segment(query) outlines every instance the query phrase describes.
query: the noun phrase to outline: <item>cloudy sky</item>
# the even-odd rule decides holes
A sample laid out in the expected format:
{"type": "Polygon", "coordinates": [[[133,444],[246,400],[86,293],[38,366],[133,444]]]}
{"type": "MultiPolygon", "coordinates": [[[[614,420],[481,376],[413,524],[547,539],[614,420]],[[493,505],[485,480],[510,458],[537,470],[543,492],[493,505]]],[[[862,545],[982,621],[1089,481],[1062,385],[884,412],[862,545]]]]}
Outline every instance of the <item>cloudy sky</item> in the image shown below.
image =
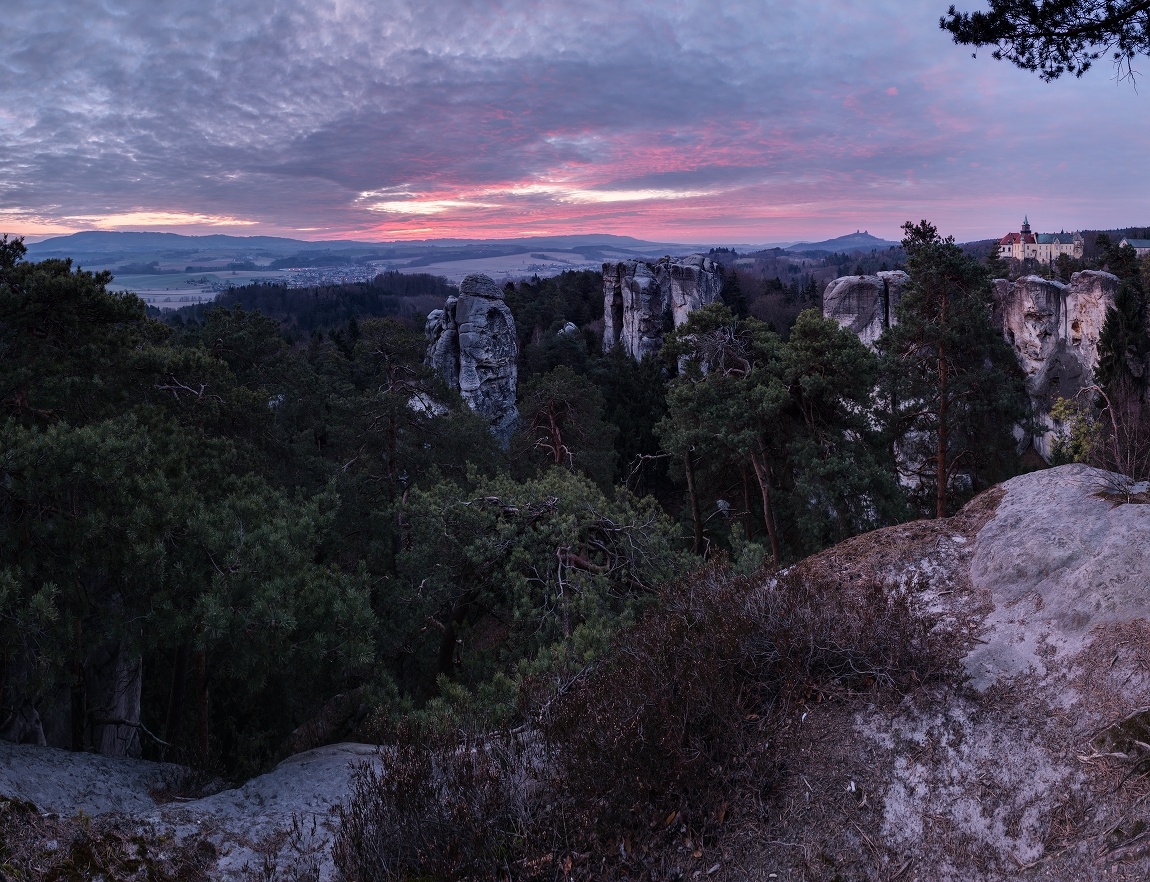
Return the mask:
{"type": "Polygon", "coordinates": [[[1105,61],[1081,79],[1045,84],[1032,75],[953,45],[936,23],[950,0],[652,0],[5,0],[0,46],[0,231],[33,237],[82,229],[138,229],[376,240],[612,233],[679,242],[741,243],[820,238],[862,229],[894,239],[903,220],[928,218],[963,241],[1016,230],[1024,212],[1039,231],[1150,223],[1150,80],[1137,90],[1114,79],[1105,61]]]}

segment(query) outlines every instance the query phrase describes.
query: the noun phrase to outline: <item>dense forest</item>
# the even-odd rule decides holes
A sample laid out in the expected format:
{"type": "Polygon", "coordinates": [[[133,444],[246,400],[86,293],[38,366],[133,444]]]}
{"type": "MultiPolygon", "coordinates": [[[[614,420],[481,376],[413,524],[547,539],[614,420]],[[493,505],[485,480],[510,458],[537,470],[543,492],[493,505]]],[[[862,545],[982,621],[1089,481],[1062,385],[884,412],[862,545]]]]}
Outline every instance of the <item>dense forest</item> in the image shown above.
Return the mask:
{"type": "MultiPolygon", "coordinates": [[[[876,615],[890,627],[899,610],[838,610],[839,621],[792,619],[790,649],[750,661],[747,610],[736,615],[738,578],[769,572],[862,531],[915,517],[954,513],[970,496],[1021,469],[1011,428],[1029,418],[1023,380],[1009,348],[989,326],[990,267],[924,223],[908,226],[898,262],[912,277],[895,326],[873,352],[820,313],[818,271],[896,262],[894,254],[817,258],[769,254],[729,264],[723,302],[700,310],[671,334],[659,358],[636,363],[618,351],[602,353],[602,276],[584,271],[506,285],[505,298],[518,323],[520,427],[508,451],[423,362],[425,310],[455,290],[440,278],[387,274],[368,284],[296,290],[264,285],[231,290],[215,304],[154,317],[133,294],[108,290],[110,276],[75,270],[68,261],[26,262],[20,241],[0,242],[0,718],[7,734],[34,716],[50,744],[110,751],[118,738],[146,757],[179,760],[241,778],[294,751],[351,736],[413,746],[536,722],[547,737],[577,747],[570,782],[609,761],[634,762],[633,778],[581,789],[612,807],[591,820],[585,805],[564,816],[572,836],[594,837],[597,824],[639,825],[622,801],[698,800],[699,819],[715,809],[704,768],[723,748],[726,714],[778,696],[784,675],[858,681],[839,653],[816,671],[793,622],[831,629],[876,615]],[[738,676],[703,702],[706,680],[673,696],[619,661],[620,646],[676,669],[694,656],[667,657],[700,622],[715,630],[714,651],[741,659],[738,676]],[[631,711],[618,693],[630,673],[655,701],[641,712],[683,714],[673,774],[644,754],[618,755],[631,711]],[[913,486],[899,480],[900,458],[928,463],[913,486]],[[622,740],[595,748],[588,724],[622,740]]],[[[1104,259],[1121,273],[1126,293],[1109,332],[1115,352],[1145,347],[1145,289],[1137,260],[1103,240],[1104,259]]],[[[356,841],[344,840],[344,865],[364,867],[363,839],[402,793],[361,793],[356,841]]],[[[783,579],[777,615],[809,611],[818,587],[783,579]]],[[[727,662],[708,655],[699,669],[729,680],[727,662]]],[[[853,629],[847,641],[871,654],[887,651],[853,629]]],[[[1130,380],[1112,357],[1113,383],[1130,380]]]]}

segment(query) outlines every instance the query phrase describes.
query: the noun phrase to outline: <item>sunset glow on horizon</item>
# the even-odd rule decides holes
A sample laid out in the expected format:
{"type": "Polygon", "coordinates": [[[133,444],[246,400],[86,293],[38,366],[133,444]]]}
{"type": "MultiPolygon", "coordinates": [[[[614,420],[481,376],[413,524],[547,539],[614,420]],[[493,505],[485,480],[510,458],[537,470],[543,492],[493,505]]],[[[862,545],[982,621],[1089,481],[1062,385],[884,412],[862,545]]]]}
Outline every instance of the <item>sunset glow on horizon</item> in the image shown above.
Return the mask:
{"type": "Polygon", "coordinates": [[[1043,84],[1035,76],[956,47],[936,24],[946,2],[747,2],[534,2],[284,0],[232,5],[182,2],[18,0],[0,50],[0,232],[38,237],[87,229],[389,240],[609,233],[666,242],[755,243],[825,238],[862,228],[894,240],[904,220],[926,218],[961,240],[1001,235],[1028,215],[1039,230],[1150,224],[1150,171],[1144,158],[1150,132],[1146,93],[1110,79],[1104,63],[1082,79],[1043,84]]]}

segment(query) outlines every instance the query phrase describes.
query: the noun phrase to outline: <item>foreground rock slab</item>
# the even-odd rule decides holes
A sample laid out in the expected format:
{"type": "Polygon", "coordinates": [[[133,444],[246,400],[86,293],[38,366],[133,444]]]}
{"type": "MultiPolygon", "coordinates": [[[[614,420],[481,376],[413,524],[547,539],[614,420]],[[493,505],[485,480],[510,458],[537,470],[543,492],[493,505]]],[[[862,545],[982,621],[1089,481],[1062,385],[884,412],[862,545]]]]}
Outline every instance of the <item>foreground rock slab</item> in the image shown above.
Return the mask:
{"type": "Polygon", "coordinates": [[[173,837],[177,842],[197,837],[212,845],[208,877],[221,880],[243,878],[245,873],[272,873],[271,878],[307,877],[328,880],[336,878],[330,849],[337,826],[339,808],[347,801],[354,772],[363,765],[380,763],[378,747],[349,743],[326,746],[291,757],[271,771],[238,787],[193,800],[175,795],[188,780],[187,770],[177,766],[0,742],[0,797],[33,804],[40,810],[65,817],[117,815],[136,820],[151,838],[173,837]]]}
{"type": "Polygon", "coordinates": [[[948,673],[899,695],[871,693],[815,704],[778,737],[785,764],[796,771],[774,801],[776,816],[768,840],[789,846],[747,844],[756,861],[785,879],[837,878],[927,880],[1142,880],[1150,878],[1150,528],[1150,505],[1122,502],[1108,473],[1076,465],[1023,475],[985,493],[954,518],[900,525],[855,538],[802,563],[834,578],[844,591],[873,579],[906,596],[951,648],[948,673]]]}

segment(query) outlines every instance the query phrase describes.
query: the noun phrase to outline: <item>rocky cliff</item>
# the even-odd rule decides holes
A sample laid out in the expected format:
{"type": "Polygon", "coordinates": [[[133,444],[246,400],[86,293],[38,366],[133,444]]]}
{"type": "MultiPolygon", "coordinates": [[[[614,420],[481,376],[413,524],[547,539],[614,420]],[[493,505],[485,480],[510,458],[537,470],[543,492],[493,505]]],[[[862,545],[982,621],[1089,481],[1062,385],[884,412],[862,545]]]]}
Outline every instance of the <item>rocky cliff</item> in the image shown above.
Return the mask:
{"type": "Polygon", "coordinates": [[[665,332],[684,323],[690,312],[720,300],[722,285],[722,268],[707,256],[691,256],[682,258],[665,257],[654,263],[628,261],[603,264],[604,306],[604,351],[610,350],[619,342],[626,353],[637,360],[659,351],[665,332]]]}
{"type": "Polygon", "coordinates": [[[1071,397],[1091,382],[1098,359],[1098,341],[1108,308],[1113,305],[1119,282],[1115,276],[1105,272],[1085,271],[1073,274],[1069,285],[1032,275],[1013,281],[995,280],[994,321],[1013,348],[1026,376],[1032,397],[1041,409],[1047,409],[1056,397],[1071,397]]]}
{"type": "MultiPolygon", "coordinates": [[[[1073,273],[1069,285],[1032,275],[1013,281],[995,279],[993,320],[1013,350],[1027,378],[1028,389],[1037,413],[1044,418],[1056,398],[1072,398],[1093,381],[1093,374],[1098,362],[1098,341],[1108,308],[1113,305],[1119,282],[1115,276],[1098,270],[1073,273]]],[[[896,321],[895,309],[909,278],[904,272],[887,272],[872,276],[847,276],[831,281],[824,294],[824,315],[834,319],[872,348],[882,332],[896,321]]],[[[1049,459],[1051,434],[1047,432],[1034,438],[1035,448],[1049,459]]]]}
{"type": "Polygon", "coordinates": [[[1047,430],[1033,437],[1034,448],[1045,458],[1050,459],[1053,436],[1049,410],[1057,398],[1073,398],[1092,383],[1099,356],[1098,342],[1108,309],[1113,305],[1119,280],[1108,272],[1084,271],[1073,274],[1069,285],[1032,275],[1013,281],[995,280],[995,300],[993,320],[1013,349],[1026,378],[1028,389],[1036,414],[1047,430]]]}
{"type": "Polygon", "coordinates": [[[843,327],[852,331],[869,347],[873,348],[876,340],[894,321],[895,310],[901,298],[902,291],[909,282],[909,276],[903,271],[884,271],[875,275],[845,276],[831,281],[824,292],[823,301],[824,316],[834,319],[843,327]]]}
{"type": "Polygon", "coordinates": [[[794,843],[793,851],[776,855],[779,878],[801,878],[802,854],[817,854],[844,878],[932,880],[1150,879],[1150,811],[1144,774],[1150,751],[1150,575],[1150,503],[1124,503],[1107,493],[1110,475],[1078,464],[1023,475],[984,493],[953,518],[910,523],[853,538],[799,565],[824,571],[850,592],[875,577],[934,627],[955,639],[952,672],[889,701],[871,699],[814,705],[791,740],[794,759],[811,758],[776,797],[796,814],[762,838],[794,843]]]}
{"type": "Polygon", "coordinates": [[[517,343],[514,319],[510,310],[504,302],[502,289],[486,275],[472,274],[462,280],[459,297],[448,297],[444,309],[431,311],[424,327],[429,343],[425,363],[433,367],[453,389],[458,389],[462,397],[472,410],[488,419],[493,432],[506,447],[518,421],[516,402],[517,380],[517,343]]]}

